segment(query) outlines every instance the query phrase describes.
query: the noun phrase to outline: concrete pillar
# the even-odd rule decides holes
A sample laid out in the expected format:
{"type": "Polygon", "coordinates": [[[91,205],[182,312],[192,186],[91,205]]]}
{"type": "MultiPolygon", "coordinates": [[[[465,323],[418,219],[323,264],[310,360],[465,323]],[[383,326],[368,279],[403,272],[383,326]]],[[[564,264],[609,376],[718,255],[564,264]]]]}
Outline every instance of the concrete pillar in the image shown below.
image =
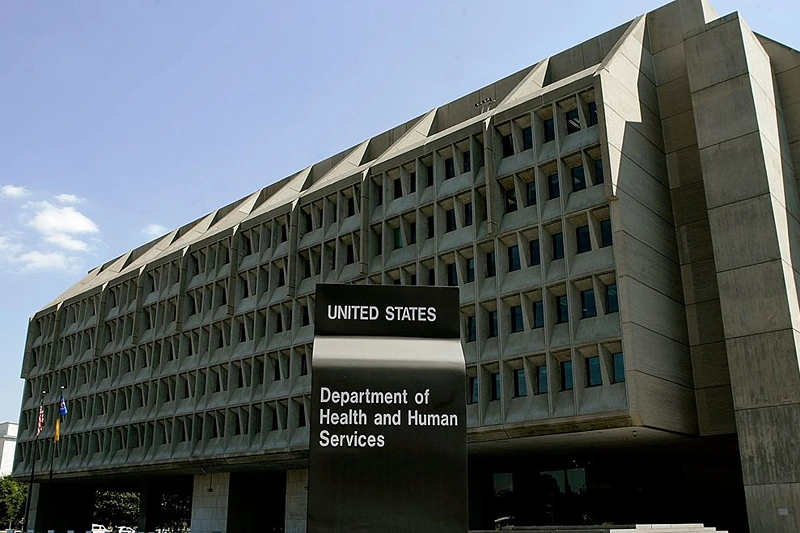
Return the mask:
{"type": "Polygon", "coordinates": [[[305,533],[307,524],[308,482],[308,469],[287,470],[286,481],[286,501],[285,524],[285,533],[305,533]]]}
{"type": "Polygon", "coordinates": [[[139,508],[139,513],[137,527],[137,531],[142,532],[154,532],[159,521],[160,507],[162,492],[150,483],[145,483],[140,493],[139,508]]]}
{"type": "Polygon", "coordinates": [[[80,532],[91,530],[92,518],[92,513],[94,505],[94,486],[63,483],[34,483],[31,490],[31,501],[27,529],[42,532],[52,530],[58,533],[65,533],[70,530],[80,532]]]}
{"type": "Polygon", "coordinates": [[[714,253],[736,423],[751,533],[789,533],[800,531],[800,450],[794,444],[800,420],[800,365],[797,357],[800,344],[800,303],[797,298],[800,281],[800,205],[790,156],[784,149],[786,136],[779,103],[776,99],[770,58],[746,24],[734,12],[687,36],[684,45],[714,253]]]}
{"type": "Polygon", "coordinates": [[[191,532],[196,533],[227,533],[230,481],[230,473],[215,473],[213,474],[203,474],[194,476],[191,517],[191,532]]]}

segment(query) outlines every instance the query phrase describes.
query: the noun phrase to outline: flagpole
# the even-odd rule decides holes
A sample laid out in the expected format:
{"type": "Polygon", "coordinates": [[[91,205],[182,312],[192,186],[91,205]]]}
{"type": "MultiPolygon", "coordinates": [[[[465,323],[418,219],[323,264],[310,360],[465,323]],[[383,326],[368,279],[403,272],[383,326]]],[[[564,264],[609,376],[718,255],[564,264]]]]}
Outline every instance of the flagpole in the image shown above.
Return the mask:
{"type": "MultiPolygon", "coordinates": [[[[60,431],[58,431],[54,435],[53,445],[51,449],[50,466],[48,484],[52,484],[54,465],[54,457],[56,448],[60,438],[60,431]]],[[[58,407],[56,411],[56,423],[59,430],[62,419],[61,414],[61,402],[63,399],[63,393],[65,386],[61,385],[61,395],[59,401],[58,407]]]]}
{"type": "Polygon", "coordinates": [[[32,463],[30,480],[28,486],[23,524],[23,531],[27,532],[31,498],[35,472],[38,437],[39,437],[39,426],[40,414],[42,411],[44,398],[46,391],[42,390],[40,397],[40,403],[39,408],[36,413],[37,427],[36,433],[33,445],[32,463]]]}

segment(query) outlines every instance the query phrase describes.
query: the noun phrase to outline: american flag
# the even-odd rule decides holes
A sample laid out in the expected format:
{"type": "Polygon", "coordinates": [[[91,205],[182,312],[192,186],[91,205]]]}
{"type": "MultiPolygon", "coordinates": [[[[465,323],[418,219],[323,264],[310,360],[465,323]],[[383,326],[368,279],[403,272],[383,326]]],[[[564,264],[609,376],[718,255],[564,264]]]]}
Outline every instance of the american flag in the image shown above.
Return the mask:
{"type": "Polygon", "coordinates": [[[43,429],[45,420],[44,410],[42,405],[40,405],[36,432],[36,433],[37,438],[43,429]]]}

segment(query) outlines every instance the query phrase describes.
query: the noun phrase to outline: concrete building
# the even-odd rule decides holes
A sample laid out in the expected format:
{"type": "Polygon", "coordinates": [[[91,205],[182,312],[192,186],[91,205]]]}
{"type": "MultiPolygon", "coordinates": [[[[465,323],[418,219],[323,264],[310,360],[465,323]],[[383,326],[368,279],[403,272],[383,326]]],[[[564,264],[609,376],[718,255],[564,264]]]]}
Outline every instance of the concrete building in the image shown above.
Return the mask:
{"type": "Polygon", "coordinates": [[[800,53],[752,31],[737,13],[719,17],[703,0],[678,0],[409,121],[99,266],[31,319],[22,373],[26,381],[14,474],[24,479],[36,463],[37,479],[31,524],[38,529],[85,529],[93,487],[123,486],[143,492],[140,528],[149,532],[157,521],[156,495],[169,485],[192,494],[192,532],[239,531],[253,526],[304,532],[314,288],[317,282],[460,286],[468,385],[470,528],[487,528],[498,516],[515,515],[517,524],[700,522],[733,532],[786,533],[800,531],[800,299],[800,199],[796,186],[800,161],[800,53]],[[71,407],[60,444],[35,436],[39,391],[44,390],[48,421],[52,420],[61,385],[71,407]],[[70,519],[52,511],[60,506],[68,506],[70,519]]]}
{"type": "Polygon", "coordinates": [[[0,423],[0,476],[5,476],[12,473],[17,434],[18,430],[18,425],[11,422],[0,423]]]}

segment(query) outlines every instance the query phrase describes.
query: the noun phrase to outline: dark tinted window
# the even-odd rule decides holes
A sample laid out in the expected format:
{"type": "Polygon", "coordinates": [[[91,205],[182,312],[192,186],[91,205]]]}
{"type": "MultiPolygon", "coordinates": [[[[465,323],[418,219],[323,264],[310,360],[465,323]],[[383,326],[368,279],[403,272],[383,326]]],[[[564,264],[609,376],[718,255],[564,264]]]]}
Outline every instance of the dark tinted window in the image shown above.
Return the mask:
{"type": "Polygon", "coordinates": [[[587,386],[589,387],[598,386],[602,384],[601,370],[600,365],[600,358],[597,356],[586,358],[586,366],[587,386]]]}
{"type": "Polygon", "coordinates": [[[535,239],[530,241],[530,250],[531,266],[539,265],[541,261],[540,256],[540,252],[539,239],[535,239]]]}
{"type": "Polygon", "coordinates": [[[597,313],[594,292],[595,291],[591,289],[580,292],[582,308],[582,318],[596,317],[597,313]]]}
{"type": "Polygon", "coordinates": [[[569,390],[573,389],[573,384],[572,365],[571,361],[564,361],[560,363],[561,373],[561,390],[569,390]]]}
{"type": "Polygon", "coordinates": [[[556,305],[557,323],[564,323],[568,322],[569,318],[568,307],[568,299],[566,295],[561,296],[556,296],[556,305]]]}
{"type": "Polygon", "coordinates": [[[581,127],[578,110],[574,109],[566,113],[567,129],[567,135],[578,131],[582,128],[581,127]]]}
{"type": "Polygon", "coordinates": [[[587,252],[591,250],[591,245],[588,225],[576,227],[576,233],[577,253],[582,253],[587,252]]]}
{"type": "Polygon", "coordinates": [[[552,118],[550,118],[543,121],[544,131],[544,142],[548,142],[555,139],[555,133],[554,122],[552,118]]]}
{"type": "Polygon", "coordinates": [[[601,237],[601,247],[611,246],[613,242],[612,233],[611,223],[609,219],[600,221],[601,237]]]}
{"type": "Polygon", "coordinates": [[[581,165],[571,168],[572,187],[574,192],[580,191],[586,189],[586,182],[584,169],[585,168],[581,165]]]}
{"type": "Polygon", "coordinates": [[[522,309],[521,306],[513,306],[510,308],[511,330],[512,333],[520,332],[524,330],[522,309]]]}
{"type": "Polygon", "coordinates": [[[508,258],[508,270],[513,271],[520,270],[521,266],[519,250],[519,245],[514,245],[507,248],[508,258]]]}
{"type": "Polygon", "coordinates": [[[510,134],[502,136],[502,157],[508,157],[514,154],[514,152],[512,136],[510,134]]]}
{"type": "Polygon", "coordinates": [[[558,176],[557,172],[548,176],[548,194],[550,199],[555,199],[560,197],[560,189],[558,176]]]}
{"type": "Polygon", "coordinates": [[[563,234],[561,233],[556,233],[552,235],[552,245],[553,259],[561,259],[564,257],[563,234]]]}
{"type": "Polygon", "coordinates": [[[533,146],[532,132],[532,128],[529,126],[522,129],[523,145],[523,150],[530,150],[533,146]]]}
{"type": "Polygon", "coordinates": [[[543,301],[534,301],[533,304],[533,329],[542,328],[544,324],[544,316],[543,301]]]}

